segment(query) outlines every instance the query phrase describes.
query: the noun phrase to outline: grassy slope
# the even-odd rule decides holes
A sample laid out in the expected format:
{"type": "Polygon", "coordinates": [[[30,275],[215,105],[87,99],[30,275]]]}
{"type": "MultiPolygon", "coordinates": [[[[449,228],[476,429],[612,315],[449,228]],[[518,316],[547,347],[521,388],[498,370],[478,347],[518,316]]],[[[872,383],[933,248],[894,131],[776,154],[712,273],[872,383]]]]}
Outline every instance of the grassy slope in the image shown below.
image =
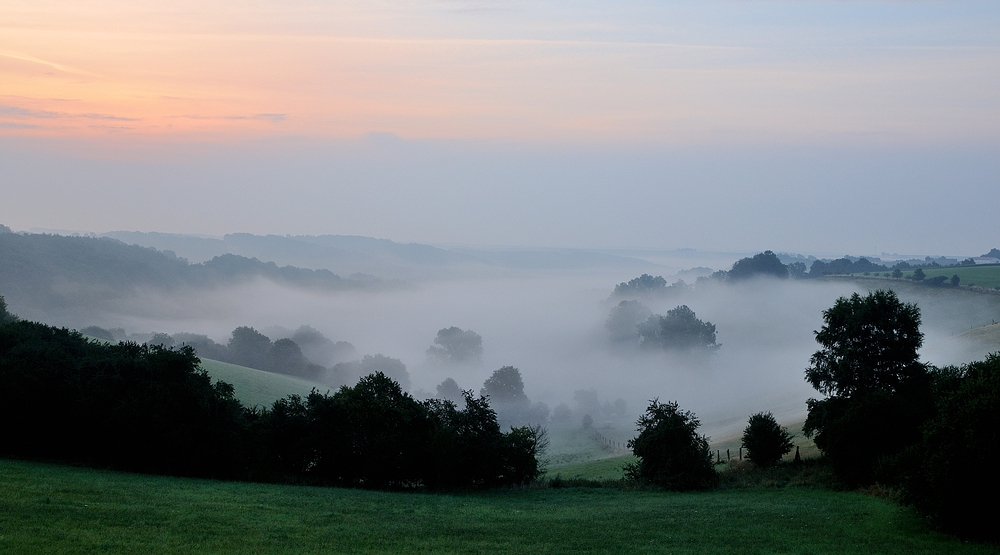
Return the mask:
{"type": "Polygon", "coordinates": [[[957,336],[958,337],[973,343],[990,347],[990,351],[1000,351],[1000,323],[984,326],[967,331],[957,336]]]}
{"type": "Polygon", "coordinates": [[[995,553],[988,546],[968,545],[929,530],[912,511],[871,496],[799,487],[735,490],[685,494],[611,489],[536,489],[457,495],[397,493],[219,482],[135,475],[33,463],[0,460],[0,553],[376,553],[411,552],[486,553],[791,553],[995,553]]]}
{"type": "Polygon", "coordinates": [[[329,386],[289,376],[273,373],[208,359],[202,359],[202,366],[214,380],[222,380],[233,385],[237,397],[247,406],[256,405],[270,406],[276,400],[294,393],[306,397],[314,387],[322,393],[331,389],[329,386]]]}

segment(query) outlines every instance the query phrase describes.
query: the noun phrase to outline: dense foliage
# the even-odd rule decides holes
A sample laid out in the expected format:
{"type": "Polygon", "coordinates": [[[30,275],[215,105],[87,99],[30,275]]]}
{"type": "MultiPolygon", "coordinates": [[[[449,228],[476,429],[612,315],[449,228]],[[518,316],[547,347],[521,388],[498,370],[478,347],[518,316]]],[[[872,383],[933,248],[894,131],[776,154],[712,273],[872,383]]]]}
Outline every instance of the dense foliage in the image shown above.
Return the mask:
{"type": "Polygon", "coordinates": [[[747,448],[747,458],[756,465],[763,467],[772,466],[780,462],[783,456],[791,451],[794,445],[791,441],[792,437],[787,430],[778,425],[772,413],[768,412],[762,412],[750,416],[742,437],[742,447],[747,448]]]}
{"type": "Polygon", "coordinates": [[[20,320],[0,326],[0,454],[6,456],[49,459],[153,473],[232,478],[241,477],[239,461],[243,444],[243,409],[226,383],[212,384],[208,375],[197,367],[198,360],[190,349],[170,350],[160,347],[123,343],[115,345],[88,342],[75,332],[20,320]]]}
{"type": "Polygon", "coordinates": [[[631,478],[652,483],[671,490],[690,490],[710,488],[718,482],[718,476],[713,467],[712,454],[709,448],[708,438],[697,434],[700,422],[692,412],[680,410],[677,402],[661,403],[655,398],[637,422],[638,436],[628,442],[628,446],[637,458],[637,462],[627,465],[626,474],[631,478]]]}
{"type": "Polygon", "coordinates": [[[944,528],[967,536],[996,540],[1000,539],[1000,506],[983,494],[1000,491],[1000,475],[989,464],[1000,459],[1000,354],[994,352],[983,361],[974,362],[959,369],[946,369],[935,373],[938,401],[935,416],[926,423],[922,440],[913,450],[910,456],[919,457],[920,463],[911,473],[905,482],[907,497],[915,506],[944,528]]]}
{"type": "Polygon", "coordinates": [[[823,348],[812,355],[806,374],[807,381],[823,394],[849,398],[857,392],[876,391],[895,393],[925,373],[924,367],[919,363],[917,351],[922,344],[923,334],[919,331],[920,314],[916,304],[901,302],[892,290],[877,290],[863,297],[855,292],[850,298],[840,297],[833,307],[823,312],[824,326],[814,334],[823,348]]]}
{"type": "Polygon", "coordinates": [[[333,395],[314,392],[305,399],[292,395],[263,410],[245,408],[233,395],[232,387],[222,382],[212,383],[190,346],[177,349],[127,343],[90,342],[76,332],[27,321],[13,321],[0,325],[0,456],[52,460],[151,473],[386,488],[425,487],[486,487],[527,482],[537,477],[541,430],[522,427],[503,433],[487,400],[466,394],[463,410],[448,400],[416,401],[395,381],[380,372],[364,377],[353,387],[343,387],[333,395]]]}

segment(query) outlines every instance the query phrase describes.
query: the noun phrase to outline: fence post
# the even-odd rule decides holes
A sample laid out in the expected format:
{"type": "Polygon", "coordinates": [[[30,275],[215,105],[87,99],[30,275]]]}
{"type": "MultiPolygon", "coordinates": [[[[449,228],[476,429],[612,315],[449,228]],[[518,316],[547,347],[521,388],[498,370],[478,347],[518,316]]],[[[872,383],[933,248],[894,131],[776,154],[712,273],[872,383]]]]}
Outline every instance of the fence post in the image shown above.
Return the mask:
{"type": "Polygon", "coordinates": [[[742,445],[739,449],[739,460],[742,460],[742,445]]]}
{"type": "Polygon", "coordinates": [[[727,448],[727,462],[730,461],[731,461],[730,449],[727,448]]]}

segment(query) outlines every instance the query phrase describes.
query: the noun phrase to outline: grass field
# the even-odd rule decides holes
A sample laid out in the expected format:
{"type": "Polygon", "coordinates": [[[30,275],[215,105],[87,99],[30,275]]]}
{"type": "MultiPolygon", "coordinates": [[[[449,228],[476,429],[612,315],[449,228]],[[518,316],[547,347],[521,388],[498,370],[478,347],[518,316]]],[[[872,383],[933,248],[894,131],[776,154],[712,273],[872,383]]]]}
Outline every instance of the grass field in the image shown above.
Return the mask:
{"type": "MultiPolygon", "coordinates": [[[[1000,287],[1000,265],[984,265],[980,266],[961,266],[941,268],[921,268],[927,278],[939,276],[944,276],[950,279],[954,275],[958,275],[960,279],[960,284],[968,286],[973,285],[986,288],[996,288],[1000,287]]],[[[902,277],[907,278],[913,276],[913,270],[903,272],[902,277]]],[[[853,274],[858,277],[867,277],[860,274],[853,274]]],[[[883,274],[879,273],[874,275],[880,276],[883,274]]]]}
{"type": "MultiPolygon", "coordinates": [[[[923,269],[925,276],[929,278],[939,276],[945,276],[949,278],[954,275],[959,275],[961,285],[973,285],[988,288],[995,288],[1000,287],[1000,265],[991,265],[987,266],[972,266],[941,268],[927,268],[923,269]]],[[[906,272],[903,276],[910,276],[913,272],[906,272]]]]}
{"type": "Polygon", "coordinates": [[[332,389],[329,386],[289,376],[264,371],[208,359],[202,359],[201,365],[214,380],[220,380],[233,384],[236,395],[245,406],[260,405],[270,407],[275,400],[294,394],[307,396],[314,387],[322,393],[332,389]]]}
{"type": "Polygon", "coordinates": [[[914,512],[881,499],[852,492],[835,492],[803,487],[763,488],[686,494],[614,489],[531,489],[457,495],[400,493],[220,482],[135,475],[43,464],[0,460],[0,553],[654,553],[855,553],[867,555],[874,553],[995,553],[995,548],[961,542],[928,529],[914,512]]]}

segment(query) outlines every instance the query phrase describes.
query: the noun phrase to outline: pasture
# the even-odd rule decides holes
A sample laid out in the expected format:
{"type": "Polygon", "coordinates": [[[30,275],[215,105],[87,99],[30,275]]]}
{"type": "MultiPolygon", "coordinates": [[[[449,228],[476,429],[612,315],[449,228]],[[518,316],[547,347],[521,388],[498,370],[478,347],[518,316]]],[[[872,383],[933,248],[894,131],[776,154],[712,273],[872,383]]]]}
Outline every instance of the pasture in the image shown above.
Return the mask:
{"type": "MultiPolygon", "coordinates": [[[[939,268],[922,268],[926,278],[932,278],[938,276],[944,276],[950,279],[954,275],[958,275],[960,280],[960,285],[988,288],[1000,288],[1000,265],[985,265],[981,266],[962,266],[939,268]]],[[[908,271],[903,274],[904,277],[911,277],[914,271],[908,271]]]]}
{"type": "Polygon", "coordinates": [[[731,489],[700,493],[675,493],[607,488],[535,488],[468,494],[399,493],[209,481],[129,474],[0,459],[0,553],[605,553],[777,553],[994,553],[994,547],[965,543],[928,529],[916,513],[885,500],[855,492],[837,492],[806,487],[731,489]]]}
{"type": "Polygon", "coordinates": [[[201,367],[207,371],[213,381],[221,380],[233,385],[236,397],[246,406],[255,406],[269,407],[277,400],[295,393],[305,398],[315,387],[321,394],[335,389],[330,386],[290,376],[255,369],[219,361],[207,359],[201,359],[201,367]]]}

